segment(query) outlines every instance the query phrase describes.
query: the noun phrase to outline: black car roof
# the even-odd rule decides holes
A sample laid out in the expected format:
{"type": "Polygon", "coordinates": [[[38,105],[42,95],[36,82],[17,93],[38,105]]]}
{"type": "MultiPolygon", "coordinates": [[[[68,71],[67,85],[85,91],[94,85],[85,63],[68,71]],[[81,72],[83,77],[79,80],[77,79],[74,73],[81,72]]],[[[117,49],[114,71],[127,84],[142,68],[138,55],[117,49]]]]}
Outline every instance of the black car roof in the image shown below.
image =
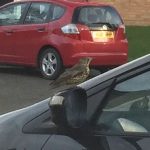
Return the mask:
{"type": "Polygon", "coordinates": [[[86,90],[87,90],[95,86],[96,86],[101,83],[110,79],[114,78],[114,77],[124,73],[133,69],[140,66],[145,64],[150,63],[150,54],[149,54],[147,55],[146,55],[137,59],[134,60],[118,67],[113,69],[109,71],[99,75],[93,78],[82,83],[77,86],[79,86],[85,89],[86,90]]]}

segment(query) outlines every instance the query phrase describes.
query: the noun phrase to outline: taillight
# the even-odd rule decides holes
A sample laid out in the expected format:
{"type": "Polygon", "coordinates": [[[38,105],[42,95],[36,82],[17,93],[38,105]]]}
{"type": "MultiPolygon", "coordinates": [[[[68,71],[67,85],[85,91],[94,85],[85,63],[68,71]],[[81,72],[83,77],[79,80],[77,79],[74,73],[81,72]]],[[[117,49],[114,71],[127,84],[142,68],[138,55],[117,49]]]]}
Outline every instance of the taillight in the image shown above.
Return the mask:
{"type": "Polygon", "coordinates": [[[69,24],[64,26],[61,28],[61,29],[63,33],[68,34],[79,34],[79,31],[76,25],[74,24],[69,24]]]}
{"type": "Polygon", "coordinates": [[[76,25],[74,24],[70,24],[63,26],[61,29],[61,30],[65,35],[66,36],[70,38],[77,39],[75,40],[80,40],[80,33],[76,25]]]}
{"type": "Polygon", "coordinates": [[[125,35],[126,31],[125,25],[120,25],[120,28],[124,29],[123,30],[123,32],[125,35]]]}
{"type": "Polygon", "coordinates": [[[118,40],[122,40],[126,39],[126,33],[125,26],[124,25],[120,25],[118,28],[116,38],[118,40]]]}

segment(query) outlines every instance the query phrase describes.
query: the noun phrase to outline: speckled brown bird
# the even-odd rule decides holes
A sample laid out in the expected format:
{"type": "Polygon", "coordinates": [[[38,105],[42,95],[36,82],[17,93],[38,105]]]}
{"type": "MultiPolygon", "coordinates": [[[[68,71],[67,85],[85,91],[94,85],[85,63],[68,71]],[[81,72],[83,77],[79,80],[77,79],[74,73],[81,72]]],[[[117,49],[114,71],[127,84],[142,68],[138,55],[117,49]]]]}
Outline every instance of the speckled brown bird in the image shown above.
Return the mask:
{"type": "Polygon", "coordinates": [[[72,67],[66,70],[58,79],[54,81],[49,85],[53,86],[51,87],[54,88],[64,85],[72,85],[81,83],[85,81],[88,77],[90,73],[90,71],[89,67],[90,63],[92,60],[92,58],[90,57],[84,57],[80,59],[79,62],[72,67]]]}

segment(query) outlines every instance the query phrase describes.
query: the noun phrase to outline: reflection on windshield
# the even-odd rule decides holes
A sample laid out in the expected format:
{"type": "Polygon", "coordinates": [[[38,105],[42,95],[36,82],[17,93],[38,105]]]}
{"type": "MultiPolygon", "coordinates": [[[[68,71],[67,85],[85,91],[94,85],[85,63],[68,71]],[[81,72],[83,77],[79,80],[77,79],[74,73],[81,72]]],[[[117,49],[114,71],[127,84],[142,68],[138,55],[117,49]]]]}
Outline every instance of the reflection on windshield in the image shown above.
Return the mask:
{"type": "Polygon", "coordinates": [[[146,72],[142,74],[130,79],[123,82],[119,84],[115,87],[115,90],[123,92],[138,91],[146,90],[150,90],[150,71],[149,71],[147,72],[146,72]]]}

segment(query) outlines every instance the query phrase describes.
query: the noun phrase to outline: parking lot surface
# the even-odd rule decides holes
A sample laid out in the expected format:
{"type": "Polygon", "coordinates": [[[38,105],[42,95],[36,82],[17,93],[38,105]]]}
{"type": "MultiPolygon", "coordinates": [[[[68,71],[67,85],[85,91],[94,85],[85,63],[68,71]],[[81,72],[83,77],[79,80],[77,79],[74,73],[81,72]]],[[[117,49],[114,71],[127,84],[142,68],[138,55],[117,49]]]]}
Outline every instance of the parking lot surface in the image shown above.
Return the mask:
{"type": "MultiPolygon", "coordinates": [[[[0,115],[17,109],[20,109],[38,102],[48,98],[50,97],[59,91],[68,88],[73,85],[65,85],[60,87],[60,86],[53,88],[52,80],[47,80],[41,77],[40,72],[32,68],[27,67],[9,66],[4,65],[0,65],[0,115]]],[[[93,77],[100,74],[99,70],[91,69],[91,77],[93,77]]]]}
{"type": "Polygon", "coordinates": [[[55,93],[56,89],[51,89],[50,85],[49,85],[51,82],[52,81],[41,78],[40,74],[37,70],[29,68],[12,66],[0,66],[0,114],[1,114],[18,109],[25,107],[45,99],[49,97],[55,93]]]}

